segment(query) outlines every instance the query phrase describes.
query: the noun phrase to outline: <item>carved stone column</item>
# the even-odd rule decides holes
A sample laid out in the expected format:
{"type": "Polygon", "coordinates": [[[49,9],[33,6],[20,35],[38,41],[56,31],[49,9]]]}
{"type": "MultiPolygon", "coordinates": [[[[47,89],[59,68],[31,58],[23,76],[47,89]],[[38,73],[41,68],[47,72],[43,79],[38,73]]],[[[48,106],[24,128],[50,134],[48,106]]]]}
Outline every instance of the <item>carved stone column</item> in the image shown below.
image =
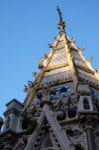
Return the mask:
{"type": "Polygon", "coordinates": [[[96,150],[95,145],[94,139],[93,128],[94,123],[95,125],[96,120],[95,116],[89,115],[84,118],[86,118],[85,125],[84,124],[86,133],[88,145],[88,150],[96,150]]]}
{"type": "Polygon", "coordinates": [[[94,139],[93,129],[91,125],[90,125],[85,128],[85,129],[87,137],[88,146],[88,150],[96,150],[95,146],[94,139]]]}

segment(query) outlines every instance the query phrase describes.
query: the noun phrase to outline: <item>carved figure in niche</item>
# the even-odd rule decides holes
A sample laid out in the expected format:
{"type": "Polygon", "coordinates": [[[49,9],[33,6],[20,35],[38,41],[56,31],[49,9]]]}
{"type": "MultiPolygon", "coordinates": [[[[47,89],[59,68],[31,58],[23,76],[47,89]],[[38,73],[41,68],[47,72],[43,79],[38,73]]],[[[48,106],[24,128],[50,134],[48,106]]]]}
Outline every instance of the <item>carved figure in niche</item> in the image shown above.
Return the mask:
{"type": "Polygon", "coordinates": [[[83,104],[85,110],[89,110],[90,109],[89,102],[86,97],[85,99],[84,97],[83,104]]]}

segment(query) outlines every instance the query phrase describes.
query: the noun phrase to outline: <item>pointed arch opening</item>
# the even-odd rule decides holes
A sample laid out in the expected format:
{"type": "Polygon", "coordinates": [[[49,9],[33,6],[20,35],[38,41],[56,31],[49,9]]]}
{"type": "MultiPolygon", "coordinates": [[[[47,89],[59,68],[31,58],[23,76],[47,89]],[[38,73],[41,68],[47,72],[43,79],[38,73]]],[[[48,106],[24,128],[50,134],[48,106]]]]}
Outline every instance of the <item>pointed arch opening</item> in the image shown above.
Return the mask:
{"type": "Polygon", "coordinates": [[[83,102],[83,106],[85,110],[89,110],[90,108],[89,102],[87,98],[85,97],[84,96],[83,102]]]}

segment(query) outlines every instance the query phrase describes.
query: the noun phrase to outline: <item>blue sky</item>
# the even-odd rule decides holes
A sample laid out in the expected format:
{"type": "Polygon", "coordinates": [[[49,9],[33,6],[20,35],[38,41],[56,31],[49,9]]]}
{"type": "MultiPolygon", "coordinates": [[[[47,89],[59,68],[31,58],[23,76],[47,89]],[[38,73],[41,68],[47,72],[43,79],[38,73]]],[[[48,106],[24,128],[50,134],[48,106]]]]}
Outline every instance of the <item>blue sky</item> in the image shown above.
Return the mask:
{"type": "Polygon", "coordinates": [[[77,38],[76,44],[80,47],[85,47],[84,57],[88,58],[93,55],[93,62],[92,64],[94,68],[98,68],[99,64],[98,60],[99,58],[99,0],[0,0],[0,117],[5,110],[5,104],[10,100],[14,98],[18,99],[19,101],[23,102],[25,97],[25,93],[23,91],[24,86],[28,80],[33,80],[32,73],[34,71],[38,71],[37,66],[37,60],[42,57],[44,52],[48,53],[49,49],[48,47],[48,43],[52,43],[54,38],[58,33],[57,25],[58,21],[58,16],[56,11],[56,7],[58,4],[63,13],[64,20],[65,20],[67,25],[66,30],[67,34],[71,37],[77,38]]]}

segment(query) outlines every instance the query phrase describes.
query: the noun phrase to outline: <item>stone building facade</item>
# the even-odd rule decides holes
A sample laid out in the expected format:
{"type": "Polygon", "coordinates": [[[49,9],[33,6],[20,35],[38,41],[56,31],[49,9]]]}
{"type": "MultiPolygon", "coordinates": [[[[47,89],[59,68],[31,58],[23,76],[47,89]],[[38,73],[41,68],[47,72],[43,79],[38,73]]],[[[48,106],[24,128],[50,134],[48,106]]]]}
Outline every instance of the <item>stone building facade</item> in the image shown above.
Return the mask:
{"type": "Polygon", "coordinates": [[[38,65],[39,69],[40,69],[39,73],[34,72],[33,75],[36,79],[33,81],[28,81],[28,85],[25,87],[26,97],[23,104],[22,104],[15,99],[11,100],[7,105],[7,109],[4,113],[4,120],[0,117],[0,129],[2,128],[0,135],[0,150],[99,150],[99,70],[97,69],[95,70],[91,65],[91,58],[86,60],[82,53],[84,49],[80,48],[75,45],[75,39],[70,38],[65,31],[65,22],[63,21],[62,14],[59,8],[57,9],[59,16],[59,22],[58,26],[59,30],[59,34],[55,38],[54,43],[49,45],[50,50],[49,54],[44,54],[43,58],[39,60],[38,65]]]}

